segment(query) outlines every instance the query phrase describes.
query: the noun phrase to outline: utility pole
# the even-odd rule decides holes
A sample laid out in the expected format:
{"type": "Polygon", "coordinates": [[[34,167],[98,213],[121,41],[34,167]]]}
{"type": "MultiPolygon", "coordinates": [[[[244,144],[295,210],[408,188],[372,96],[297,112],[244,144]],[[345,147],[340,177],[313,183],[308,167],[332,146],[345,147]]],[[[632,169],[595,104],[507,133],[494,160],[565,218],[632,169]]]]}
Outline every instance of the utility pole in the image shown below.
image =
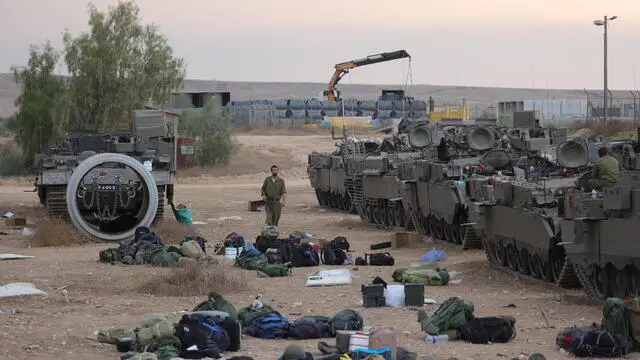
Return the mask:
{"type": "Polygon", "coordinates": [[[607,57],[608,47],[607,38],[608,22],[615,20],[618,16],[607,17],[606,14],[602,20],[593,20],[594,25],[604,27],[604,32],[603,36],[604,42],[604,80],[603,103],[603,115],[605,124],[607,120],[608,108],[607,102],[608,86],[608,55],[607,57]]]}

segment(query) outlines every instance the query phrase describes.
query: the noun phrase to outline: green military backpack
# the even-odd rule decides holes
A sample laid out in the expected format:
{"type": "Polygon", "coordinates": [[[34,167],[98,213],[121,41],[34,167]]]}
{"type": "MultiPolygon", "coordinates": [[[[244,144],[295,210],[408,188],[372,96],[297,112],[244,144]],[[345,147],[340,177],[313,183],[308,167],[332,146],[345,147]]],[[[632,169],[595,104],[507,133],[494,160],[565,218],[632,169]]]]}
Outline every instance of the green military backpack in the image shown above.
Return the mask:
{"type": "Polygon", "coordinates": [[[100,262],[113,264],[113,263],[122,261],[123,256],[122,255],[122,254],[118,248],[107,248],[109,249],[104,249],[99,252],[99,258],[100,262]]]}
{"type": "Polygon", "coordinates": [[[291,263],[289,262],[284,264],[268,264],[259,269],[258,270],[258,275],[263,276],[265,275],[269,277],[281,277],[290,276],[292,273],[291,267],[291,263]]]}

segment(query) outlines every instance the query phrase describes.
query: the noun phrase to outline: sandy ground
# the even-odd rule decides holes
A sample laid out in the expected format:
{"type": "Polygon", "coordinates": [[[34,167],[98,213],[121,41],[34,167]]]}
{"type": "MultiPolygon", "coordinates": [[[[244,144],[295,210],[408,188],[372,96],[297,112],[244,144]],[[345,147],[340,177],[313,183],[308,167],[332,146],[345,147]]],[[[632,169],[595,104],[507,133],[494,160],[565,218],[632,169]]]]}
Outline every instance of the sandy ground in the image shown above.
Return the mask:
{"type": "MultiPolygon", "coordinates": [[[[438,245],[450,258],[444,263],[448,269],[461,272],[462,284],[443,287],[427,287],[425,296],[441,302],[452,296],[458,296],[474,302],[477,316],[512,315],[517,319],[518,336],[508,344],[472,345],[457,341],[439,344],[426,344],[418,323],[415,308],[363,308],[361,304],[360,285],[379,275],[392,284],[391,273],[395,267],[358,267],[353,285],[321,288],[304,287],[305,277],[316,269],[297,268],[290,278],[258,278],[255,272],[235,269],[228,263],[221,263],[229,272],[248,279],[248,289],[225,294],[238,308],[248,305],[257,292],[264,294],[265,300],[291,319],[308,314],[333,315],[338,311],[350,308],[360,312],[368,325],[392,325],[398,329],[398,343],[422,356],[430,354],[461,359],[509,359],[522,353],[542,352],[549,360],[569,358],[557,349],[554,339],[558,330],[574,324],[585,325],[601,319],[601,307],[587,300],[581,291],[568,291],[545,285],[534,284],[509,276],[490,267],[482,251],[463,252],[438,245]]],[[[33,255],[34,259],[3,261],[0,265],[1,284],[12,282],[30,282],[47,292],[48,296],[32,296],[0,300],[0,359],[118,359],[114,346],[100,344],[91,339],[94,331],[112,326],[135,326],[148,315],[164,312],[177,322],[180,310],[189,309],[206,297],[206,293],[193,297],[159,297],[141,293],[139,286],[155,274],[170,270],[142,266],[132,267],[104,265],[98,262],[98,251],[109,246],[104,244],[59,248],[28,248],[20,232],[6,229],[11,235],[0,236],[0,252],[33,255]]],[[[198,231],[211,241],[224,238],[225,234],[235,231],[252,240],[258,234],[264,215],[247,211],[247,202],[257,197],[263,174],[257,173],[274,163],[280,164],[289,189],[289,199],[282,216],[281,227],[284,231],[303,230],[323,239],[345,235],[358,255],[367,250],[370,244],[388,240],[393,232],[362,224],[357,216],[328,212],[318,207],[303,167],[307,151],[331,149],[333,141],[327,136],[245,136],[237,138],[243,146],[234,159],[235,165],[248,170],[223,177],[214,178],[209,175],[181,183],[176,189],[176,200],[190,205],[197,220],[237,215],[243,220],[215,222],[197,226],[198,231]]],[[[276,359],[288,342],[260,340],[246,337],[240,354],[248,354],[256,359],[276,359]]],[[[38,206],[36,196],[22,191],[30,187],[0,186],[0,211],[20,206],[38,206]]],[[[424,243],[424,248],[392,250],[397,266],[408,266],[433,245],[424,243]]],[[[300,341],[308,351],[316,353],[316,341],[300,341]]],[[[438,305],[426,305],[425,310],[433,313],[438,305]]],[[[38,220],[29,218],[30,224],[38,220]]]]}

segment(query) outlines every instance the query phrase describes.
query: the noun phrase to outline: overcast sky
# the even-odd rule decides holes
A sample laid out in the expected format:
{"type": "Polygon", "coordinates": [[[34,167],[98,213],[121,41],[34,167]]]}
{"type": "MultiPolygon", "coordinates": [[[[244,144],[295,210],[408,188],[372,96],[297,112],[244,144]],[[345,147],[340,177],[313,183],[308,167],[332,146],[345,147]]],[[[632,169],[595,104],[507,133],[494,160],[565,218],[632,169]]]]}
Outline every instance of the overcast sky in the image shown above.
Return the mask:
{"type": "MultiPolygon", "coordinates": [[[[334,64],[382,52],[406,49],[412,56],[411,66],[414,84],[554,88],[601,88],[603,77],[603,28],[594,26],[593,20],[615,15],[620,16],[609,26],[609,88],[614,89],[630,89],[639,87],[640,77],[640,0],[443,0],[191,0],[177,1],[155,0],[138,0],[144,22],[158,23],[178,56],[185,58],[188,65],[187,78],[247,81],[326,82],[330,79],[334,64]]],[[[26,63],[28,45],[43,43],[47,38],[59,47],[62,30],[67,28],[76,33],[87,28],[87,0],[8,0],[3,2],[0,13],[0,72],[8,71],[11,65],[26,63]]],[[[408,63],[405,59],[372,65],[354,70],[343,79],[343,83],[403,84],[407,75],[408,63]]],[[[94,4],[103,10],[115,0],[94,0],[94,4]]]]}

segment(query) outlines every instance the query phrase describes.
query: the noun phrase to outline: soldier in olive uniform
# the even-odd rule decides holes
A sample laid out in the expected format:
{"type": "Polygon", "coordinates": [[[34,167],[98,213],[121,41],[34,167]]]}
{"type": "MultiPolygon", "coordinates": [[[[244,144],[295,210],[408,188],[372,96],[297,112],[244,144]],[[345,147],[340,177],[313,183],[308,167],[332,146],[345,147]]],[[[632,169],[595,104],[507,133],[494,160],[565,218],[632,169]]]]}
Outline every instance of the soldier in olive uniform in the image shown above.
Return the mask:
{"type": "Polygon", "coordinates": [[[285,204],[285,199],[286,189],[284,180],[278,176],[279,169],[275,164],[271,168],[272,177],[270,176],[265,179],[261,189],[261,193],[262,197],[265,202],[266,224],[269,225],[278,226],[281,213],[281,209],[285,204]]]}
{"type": "Polygon", "coordinates": [[[600,158],[594,166],[592,173],[592,178],[588,181],[589,185],[592,189],[601,190],[608,187],[612,187],[616,185],[619,179],[621,170],[618,160],[609,154],[607,148],[603,147],[598,150],[598,154],[600,158]]]}

